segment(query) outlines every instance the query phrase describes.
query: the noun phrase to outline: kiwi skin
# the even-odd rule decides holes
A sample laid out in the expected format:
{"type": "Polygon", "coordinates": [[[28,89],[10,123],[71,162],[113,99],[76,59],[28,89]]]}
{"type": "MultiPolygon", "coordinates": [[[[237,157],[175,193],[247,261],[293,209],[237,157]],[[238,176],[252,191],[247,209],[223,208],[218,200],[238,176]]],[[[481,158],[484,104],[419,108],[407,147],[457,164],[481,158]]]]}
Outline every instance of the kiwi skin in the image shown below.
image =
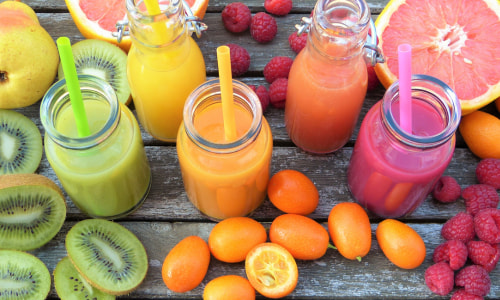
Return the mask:
{"type": "Polygon", "coordinates": [[[2,288],[2,292],[5,292],[6,299],[26,299],[24,300],[46,299],[50,291],[51,285],[51,278],[49,270],[41,260],[35,256],[26,252],[14,250],[0,250],[0,278],[9,278],[16,281],[19,288],[11,290],[9,290],[9,287],[2,288]],[[30,288],[20,288],[28,286],[30,288]],[[10,291],[12,291],[12,295],[10,295],[10,291]]]}
{"type": "Polygon", "coordinates": [[[51,180],[43,175],[35,174],[8,174],[0,176],[0,249],[31,250],[41,247],[54,238],[54,237],[60,230],[64,222],[66,215],[66,202],[63,194],[59,187],[51,180]],[[10,218],[16,216],[37,216],[37,218],[32,220],[27,223],[11,223],[1,222],[2,218],[10,218]],[[41,216],[36,215],[41,212],[41,216]]]}
{"type": "MultiPolygon", "coordinates": [[[[112,86],[116,93],[118,100],[126,105],[130,103],[132,99],[126,73],[127,55],[124,51],[117,46],[106,41],[95,39],[85,39],[72,45],[72,50],[76,68],[78,74],[83,74],[92,75],[101,78],[112,86]]],[[[64,78],[64,74],[62,64],[59,64],[58,71],[58,79],[64,78]]]]}
{"type": "Polygon", "coordinates": [[[78,272],[71,262],[68,256],[61,258],[53,272],[54,278],[54,285],[59,298],[67,300],[112,300],[116,298],[115,296],[107,294],[91,286],[78,272]]]}
{"type": "Polygon", "coordinates": [[[0,175],[5,174],[30,173],[34,173],[38,167],[41,161],[43,150],[42,139],[40,131],[33,121],[19,112],[11,110],[0,109],[0,175]],[[9,142],[13,140],[18,140],[14,144],[9,146],[9,142]],[[10,149],[14,153],[6,155],[10,149]]]}
{"type": "Polygon", "coordinates": [[[93,286],[106,293],[113,295],[124,295],[133,291],[141,284],[145,277],[148,269],[148,260],[146,251],[143,245],[135,235],[119,223],[103,219],[87,219],[77,223],[71,228],[67,234],[65,244],[67,253],[71,261],[79,273],[93,286]],[[98,244],[94,240],[99,240],[98,244]],[[110,255],[111,251],[115,252],[110,255]]]}

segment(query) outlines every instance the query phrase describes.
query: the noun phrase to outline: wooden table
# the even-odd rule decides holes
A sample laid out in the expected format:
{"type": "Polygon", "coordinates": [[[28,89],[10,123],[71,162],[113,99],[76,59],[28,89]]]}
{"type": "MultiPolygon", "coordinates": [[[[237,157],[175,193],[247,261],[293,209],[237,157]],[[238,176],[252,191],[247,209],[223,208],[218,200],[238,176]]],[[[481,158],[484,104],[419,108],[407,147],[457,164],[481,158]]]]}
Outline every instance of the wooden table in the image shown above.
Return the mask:
{"type": "MultiPolygon", "coordinates": [[[[378,246],[374,235],[370,253],[360,262],[347,260],[334,250],[329,249],[324,257],[315,261],[298,261],[299,281],[295,291],[286,299],[446,299],[430,292],[424,281],[424,270],[432,264],[432,254],[436,246],[444,241],[439,233],[443,223],[458,212],[465,210],[463,200],[447,205],[440,204],[430,197],[411,215],[401,219],[415,229],[423,238],[427,247],[427,255],[423,264],[415,270],[404,270],[395,266],[387,260],[378,246]]],[[[214,224],[202,216],[187,199],[184,190],[174,144],[160,142],[143,132],[143,139],[152,170],[153,181],[149,197],[138,211],[118,221],[137,235],[145,246],[149,259],[149,269],[146,279],[138,289],[122,299],[200,299],[205,285],[209,280],[222,275],[231,274],[245,276],[244,263],[230,264],[220,262],[213,258],[206,278],[198,288],[184,294],[177,294],[167,289],[161,278],[161,265],[169,250],[183,238],[189,235],[197,235],[206,240],[214,224]]],[[[331,208],[340,202],[353,200],[346,184],[346,170],[360,123],[368,109],[383,96],[384,89],[380,86],[377,90],[368,93],[355,133],[347,145],[339,151],[328,155],[318,156],[305,153],[291,143],[284,127],[283,110],[270,108],[264,113],[271,126],[274,139],[274,148],[272,162],[272,174],[283,169],[296,169],[306,174],[314,181],[320,192],[320,204],[311,217],[325,225],[331,208]]],[[[262,74],[263,67],[275,55],[295,57],[288,44],[287,38],[301,18],[308,15],[314,5],[314,0],[294,1],[293,12],[284,17],[277,18],[278,34],[273,42],[263,45],[255,43],[248,32],[233,35],[224,29],[220,13],[229,0],[211,0],[204,20],[209,29],[197,41],[205,57],[208,77],[217,76],[216,47],[231,42],[246,46],[252,59],[250,69],[240,80],[248,84],[266,84],[262,74]]],[[[73,22],[63,0],[24,0],[36,11],[42,26],[56,39],[61,36],[68,36],[73,43],[83,39],[73,22]]],[[[67,199],[68,207],[67,220],[59,234],[45,246],[32,252],[46,263],[51,273],[59,260],[66,255],[64,243],[65,236],[71,226],[80,220],[87,218],[67,199]]],[[[476,183],[474,171],[479,159],[472,154],[459,135],[454,156],[445,174],[454,176],[462,187],[476,183]]],[[[252,217],[268,226],[280,212],[266,199],[265,203],[253,213],[252,217]]],[[[500,267],[491,273],[492,287],[487,299],[500,299],[500,267]]],[[[31,106],[17,110],[33,119],[44,134],[39,118],[39,102],[31,106]]],[[[381,12],[388,0],[370,0],[369,4],[374,18],[381,12]]],[[[60,184],[44,156],[38,173],[48,176],[60,184]]],[[[263,10],[263,0],[245,0],[253,13],[263,10]]],[[[381,219],[371,215],[373,233],[381,219]]],[[[491,104],[485,109],[499,115],[491,104]]],[[[58,299],[53,288],[49,299],[58,299]]]]}

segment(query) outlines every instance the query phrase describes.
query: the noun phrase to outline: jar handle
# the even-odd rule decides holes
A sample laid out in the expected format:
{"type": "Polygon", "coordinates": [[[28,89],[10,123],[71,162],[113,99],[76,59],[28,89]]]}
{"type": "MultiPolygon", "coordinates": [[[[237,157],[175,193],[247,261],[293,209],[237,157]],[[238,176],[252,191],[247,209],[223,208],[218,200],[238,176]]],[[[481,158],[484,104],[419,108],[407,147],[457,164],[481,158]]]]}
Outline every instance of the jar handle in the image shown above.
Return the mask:
{"type": "MultiPolygon", "coordinates": [[[[204,23],[198,17],[193,14],[188,3],[184,0],[182,0],[185,15],[188,28],[190,35],[194,32],[199,39],[201,36],[202,32],[207,30],[208,26],[204,23]]],[[[115,26],[118,31],[112,32],[112,36],[116,38],[118,43],[120,43],[124,36],[129,36],[130,34],[128,27],[128,23],[129,25],[128,19],[123,19],[125,20],[118,21],[115,26]]]]}
{"type": "Polygon", "coordinates": [[[377,45],[377,37],[376,28],[372,19],[370,19],[370,32],[367,36],[367,39],[364,46],[365,50],[365,54],[364,56],[365,62],[371,66],[375,66],[378,63],[384,63],[385,59],[380,48],[377,45]]]}
{"type": "MultiPolygon", "coordinates": [[[[380,48],[377,45],[377,36],[376,29],[374,23],[372,19],[370,19],[370,30],[372,34],[368,34],[365,44],[364,43],[365,53],[364,58],[366,63],[373,66],[377,63],[384,63],[385,59],[380,48]]],[[[298,35],[309,32],[312,21],[312,17],[303,17],[300,24],[295,25],[298,35]]]]}

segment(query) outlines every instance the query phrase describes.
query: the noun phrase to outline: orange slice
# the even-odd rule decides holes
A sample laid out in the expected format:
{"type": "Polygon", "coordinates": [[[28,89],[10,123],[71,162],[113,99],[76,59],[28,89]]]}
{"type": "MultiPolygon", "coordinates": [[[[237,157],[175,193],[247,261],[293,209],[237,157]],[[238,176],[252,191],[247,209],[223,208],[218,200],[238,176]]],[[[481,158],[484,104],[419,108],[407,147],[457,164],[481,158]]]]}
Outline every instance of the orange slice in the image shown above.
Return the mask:
{"type": "Polygon", "coordinates": [[[500,69],[498,59],[500,55],[500,35],[491,32],[500,32],[500,2],[496,0],[391,0],[386,6],[375,22],[376,27],[379,38],[379,45],[386,59],[385,63],[376,65],[375,70],[378,78],[386,88],[398,79],[398,68],[397,49],[399,44],[406,43],[412,45],[412,73],[417,74],[427,74],[440,79],[449,85],[456,93],[461,103],[463,116],[490,103],[500,96],[500,69]]]}
{"type": "MultiPolygon", "coordinates": [[[[111,34],[117,30],[115,26],[118,21],[126,19],[126,8],[124,0],[65,0],[68,9],[76,25],[80,32],[85,38],[102,39],[120,46],[123,50],[128,51],[131,44],[131,40],[129,36],[124,36],[119,44],[116,38],[111,34]]],[[[209,0],[185,0],[190,6],[193,14],[201,19],[203,18],[207,9],[209,0]]]]}
{"type": "Polygon", "coordinates": [[[284,297],[292,292],[296,287],[298,279],[298,268],[295,260],[288,250],[278,244],[272,243],[263,243],[254,247],[247,255],[245,262],[245,269],[247,277],[253,287],[262,295],[269,298],[279,298],[284,297]]]}

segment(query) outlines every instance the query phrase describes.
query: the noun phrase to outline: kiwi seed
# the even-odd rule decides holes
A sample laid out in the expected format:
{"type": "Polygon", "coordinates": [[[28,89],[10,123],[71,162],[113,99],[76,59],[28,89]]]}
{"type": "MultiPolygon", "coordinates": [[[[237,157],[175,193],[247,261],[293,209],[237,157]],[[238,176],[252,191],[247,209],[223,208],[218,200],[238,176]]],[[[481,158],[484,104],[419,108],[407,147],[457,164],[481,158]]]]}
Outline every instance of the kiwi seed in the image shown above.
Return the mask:
{"type": "MultiPolygon", "coordinates": [[[[126,74],[127,54],[117,46],[106,41],[95,39],[85,39],[72,45],[72,52],[78,74],[83,74],[92,75],[100,78],[109,83],[115,91],[119,101],[127,105],[131,101],[130,90],[126,74]]],[[[58,69],[58,79],[64,78],[64,74],[61,63],[58,69]]]]}
{"type": "Polygon", "coordinates": [[[66,204],[64,196],[58,186],[51,180],[43,175],[35,174],[9,174],[0,176],[0,249],[30,250],[38,248],[50,241],[60,230],[64,222],[66,215],[66,204]]]}
{"type": "Polygon", "coordinates": [[[66,256],[59,261],[54,271],[54,283],[57,294],[61,299],[70,300],[112,300],[116,298],[115,296],[107,294],[91,286],[81,275],[72,264],[68,256],[66,256]]]}
{"type": "Polygon", "coordinates": [[[46,298],[50,291],[51,283],[50,273],[47,267],[40,259],[33,255],[28,253],[14,250],[0,250],[0,279],[8,278],[8,282],[12,283],[0,286],[0,299],[13,299],[36,300],[42,300],[46,298]]]}
{"type": "Polygon", "coordinates": [[[40,164],[43,150],[41,134],[38,128],[31,119],[16,111],[0,109],[0,175],[4,174],[27,173],[34,173],[40,164]]]}
{"type": "Polygon", "coordinates": [[[78,272],[92,285],[100,290],[113,295],[122,295],[127,294],[136,289],[142,282],[146,275],[148,267],[148,261],[146,252],[144,246],[136,236],[123,226],[112,221],[101,219],[87,219],[77,223],[71,228],[66,237],[66,248],[68,255],[78,272]]]}

